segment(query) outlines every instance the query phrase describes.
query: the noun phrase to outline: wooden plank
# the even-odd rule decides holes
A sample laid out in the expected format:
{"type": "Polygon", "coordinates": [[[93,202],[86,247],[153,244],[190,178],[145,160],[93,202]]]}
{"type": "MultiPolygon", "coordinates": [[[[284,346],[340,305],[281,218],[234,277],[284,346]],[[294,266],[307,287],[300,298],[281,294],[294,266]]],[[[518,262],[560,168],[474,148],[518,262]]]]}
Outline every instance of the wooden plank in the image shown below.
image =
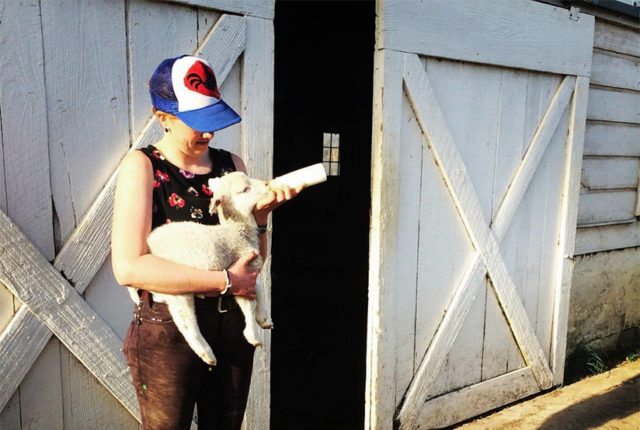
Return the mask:
{"type": "Polygon", "coordinates": [[[145,0],[132,0],[128,6],[127,22],[129,61],[129,88],[130,98],[131,132],[132,138],[138,136],[152,115],[148,83],[155,69],[163,59],[194,52],[198,46],[197,39],[198,28],[197,11],[191,7],[172,4],[150,2],[145,0]],[[162,29],[163,43],[158,43],[157,37],[158,29],[162,29]]]}
{"type": "MultiPolygon", "coordinates": [[[[43,257],[4,213],[0,211],[0,237],[4,238],[3,255],[0,261],[0,277],[14,294],[18,296],[47,326],[100,381],[134,416],[138,416],[138,405],[128,368],[121,353],[121,341],[58,272],[43,257]]],[[[37,341],[33,332],[27,335],[33,341],[37,341]]]]}
{"type": "Polygon", "coordinates": [[[591,120],[599,120],[640,124],[640,92],[625,90],[620,90],[591,86],[589,94],[589,98],[587,118],[591,120]]]}
{"type": "Polygon", "coordinates": [[[595,30],[593,42],[593,47],[611,51],[631,55],[636,57],[640,57],[640,33],[629,28],[612,24],[602,20],[596,20],[595,25],[595,30]]]}
{"type": "MultiPolygon", "coordinates": [[[[535,334],[528,322],[527,317],[499,253],[499,248],[495,238],[482,214],[481,206],[465,167],[456,150],[455,145],[439,107],[428,79],[416,55],[406,55],[405,60],[406,68],[404,78],[411,101],[422,129],[435,152],[440,167],[448,187],[451,192],[474,246],[479,252],[487,268],[500,302],[509,320],[518,343],[523,351],[526,361],[530,363],[539,385],[543,388],[550,386],[551,374],[535,334]]],[[[419,412],[419,407],[427,396],[427,387],[415,381],[421,380],[418,373],[408,392],[403,406],[398,416],[401,423],[410,427],[414,424],[419,412]]]]}
{"type": "Polygon", "coordinates": [[[4,2],[0,12],[1,27],[0,32],[0,99],[3,169],[3,181],[2,199],[8,214],[20,227],[47,259],[51,260],[55,256],[53,236],[51,192],[49,168],[49,158],[43,51],[39,1],[32,0],[24,2],[4,2]]]}
{"type": "Polygon", "coordinates": [[[50,330],[43,324],[36,317],[26,306],[22,306],[18,311],[5,330],[0,336],[0,385],[2,389],[0,393],[0,411],[5,406],[24,378],[46,345],[50,337],[50,330]]]}
{"type": "Polygon", "coordinates": [[[566,338],[569,309],[570,291],[573,269],[573,250],[575,245],[576,223],[578,211],[578,196],[580,185],[580,166],[583,155],[583,146],[587,106],[589,82],[588,78],[578,77],[576,83],[576,88],[572,102],[570,116],[569,134],[567,138],[567,154],[565,164],[564,197],[561,210],[562,214],[558,240],[557,255],[556,261],[562,261],[557,266],[553,307],[552,342],[550,360],[553,372],[553,384],[561,384],[563,380],[566,349],[566,338]]]}
{"type": "Polygon", "coordinates": [[[264,18],[273,20],[275,13],[275,0],[152,0],[155,1],[164,1],[172,3],[177,3],[218,10],[221,11],[264,18]]]}
{"type": "MultiPolygon", "coordinates": [[[[394,403],[397,405],[402,398],[414,375],[415,363],[415,349],[417,292],[419,272],[419,243],[424,242],[423,236],[440,229],[430,229],[420,230],[421,202],[435,202],[426,198],[425,193],[429,188],[422,189],[423,158],[429,158],[428,154],[422,155],[426,149],[423,144],[423,137],[407,99],[403,97],[399,119],[402,138],[398,142],[398,153],[399,171],[406,173],[398,177],[398,205],[404,209],[398,212],[396,222],[398,226],[396,244],[398,251],[394,282],[394,294],[396,298],[394,305],[394,312],[396,316],[394,323],[396,341],[395,368],[396,390],[394,403]]],[[[434,285],[439,284],[436,273],[431,280],[434,285]]],[[[424,213],[437,212],[428,210],[424,213]]],[[[440,267],[436,262],[433,267],[440,267]]]]}
{"type": "Polygon", "coordinates": [[[503,3],[490,0],[478,0],[471,2],[463,0],[431,0],[424,2],[409,2],[401,0],[385,0],[382,14],[384,38],[382,48],[474,62],[556,73],[590,76],[594,17],[582,13],[579,20],[571,20],[568,10],[552,7],[536,2],[517,0],[511,2],[507,8],[503,3]],[[451,37],[452,32],[456,34],[455,38],[451,37]]]}
{"type": "Polygon", "coordinates": [[[396,220],[398,219],[399,171],[401,128],[402,78],[403,56],[396,52],[377,49],[374,53],[374,78],[372,138],[371,221],[369,245],[369,293],[367,319],[367,340],[365,408],[365,428],[369,430],[389,430],[393,428],[393,418],[395,410],[395,367],[388,363],[395,363],[396,345],[394,323],[395,319],[394,306],[395,297],[394,284],[397,256],[400,251],[396,244],[398,227],[396,220]]]}
{"type": "Polygon", "coordinates": [[[0,281],[0,334],[2,332],[12,319],[14,315],[14,297],[8,289],[0,281]]]}
{"type": "Polygon", "coordinates": [[[640,220],[632,223],[616,225],[589,227],[577,228],[575,248],[574,254],[579,255],[625,248],[640,246],[640,220]]]}
{"type": "Polygon", "coordinates": [[[619,157],[585,156],[582,165],[582,171],[581,186],[587,190],[600,190],[626,188],[636,188],[638,185],[638,172],[640,168],[640,159],[637,157],[619,157]]]}
{"type": "Polygon", "coordinates": [[[25,429],[35,429],[44,428],[54,430],[63,430],[65,427],[63,419],[63,404],[60,368],[60,345],[58,339],[52,338],[48,343],[21,383],[20,388],[21,426],[25,429]]]}
{"type": "Polygon", "coordinates": [[[580,193],[578,212],[578,224],[581,226],[593,225],[603,223],[630,222],[628,221],[635,219],[636,189],[602,190],[604,191],[587,191],[583,189],[580,193]]]}
{"type": "Polygon", "coordinates": [[[204,40],[220,17],[222,15],[216,11],[205,9],[197,9],[197,17],[198,21],[197,32],[197,46],[201,46],[204,40]]]}
{"type": "MultiPolygon", "coordinates": [[[[113,199],[118,169],[113,173],[78,227],[58,254],[53,265],[59,270],[64,273],[66,278],[72,281],[78,292],[82,293],[99,268],[103,263],[110,250],[110,239],[113,205],[113,199]],[[83,260],[82,266],[76,263],[83,260]]],[[[236,17],[227,15],[219,20],[204,43],[206,51],[201,54],[209,60],[218,72],[217,76],[219,85],[224,81],[229,71],[238,58],[244,46],[245,36],[245,29],[244,18],[236,17]],[[229,37],[229,33],[233,33],[234,37],[229,37]]],[[[134,142],[130,151],[158,142],[163,132],[152,117],[139,136],[134,142]]]]}
{"type": "MultiPolygon", "coordinates": [[[[273,21],[252,17],[246,17],[246,46],[242,63],[241,75],[242,79],[241,110],[240,114],[243,119],[241,123],[242,150],[240,154],[252,176],[263,178],[272,178],[273,138],[273,106],[274,40],[273,21]]],[[[251,389],[245,419],[245,426],[250,429],[259,428],[269,422],[270,406],[270,350],[271,334],[267,331],[263,347],[257,350],[255,355],[251,389]]],[[[270,269],[271,259],[269,256],[260,276],[260,280],[267,294],[267,303],[271,300],[271,286],[270,269]]]]}
{"type": "Polygon", "coordinates": [[[529,368],[524,368],[506,374],[485,382],[476,384],[434,399],[426,403],[421,410],[417,426],[410,428],[423,429],[443,428],[464,420],[478,415],[535,393],[535,379],[529,368]]]}
{"type": "Polygon", "coordinates": [[[41,10],[46,82],[46,97],[48,112],[49,146],[51,177],[51,190],[57,216],[59,246],[66,241],[101,189],[121,156],[130,146],[128,109],[126,33],[124,0],[105,2],[84,2],[73,0],[65,2],[42,2],[41,10]],[[74,31],[61,31],[62,27],[74,31]]]}
{"type": "Polygon", "coordinates": [[[621,88],[640,91],[640,79],[637,78],[640,73],[640,58],[624,56],[613,54],[607,51],[594,50],[592,68],[591,83],[604,86],[621,88]]]}
{"type": "Polygon", "coordinates": [[[0,429],[5,429],[9,430],[16,429],[21,429],[20,418],[20,398],[19,393],[20,392],[16,391],[3,409],[0,408],[0,429]]]}
{"type": "Polygon", "coordinates": [[[64,423],[65,430],[94,430],[109,429],[138,430],[139,424],[95,378],[63,345],[60,349],[61,370],[63,383],[64,423]]]}
{"type": "Polygon", "coordinates": [[[640,125],[593,121],[587,121],[586,126],[584,150],[585,155],[603,155],[626,156],[640,156],[640,146],[638,143],[640,140],[640,125]]]}

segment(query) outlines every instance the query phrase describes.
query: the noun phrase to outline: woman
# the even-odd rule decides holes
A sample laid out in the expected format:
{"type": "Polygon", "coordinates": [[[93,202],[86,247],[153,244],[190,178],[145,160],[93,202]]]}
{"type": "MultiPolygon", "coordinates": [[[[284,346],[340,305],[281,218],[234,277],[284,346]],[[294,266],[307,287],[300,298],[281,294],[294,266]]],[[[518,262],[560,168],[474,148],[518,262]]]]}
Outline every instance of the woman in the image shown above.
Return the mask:
{"type": "MultiPolygon", "coordinates": [[[[124,352],[131,371],[141,410],[143,429],[189,429],[194,403],[198,408],[199,429],[240,429],[248,396],[254,349],[243,337],[244,317],[231,296],[237,295],[254,299],[257,273],[247,266],[258,254],[246,254],[227,269],[228,277],[221,271],[205,271],[174,263],[149,254],[145,240],[152,229],[167,222],[188,220],[206,224],[218,224],[217,216],[209,214],[208,207],[211,193],[207,186],[208,179],[235,170],[247,171],[239,156],[207,146],[216,131],[239,122],[241,117],[221,100],[212,68],[206,61],[190,55],[163,60],[149,82],[154,114],[166,133],[155,145],[129,153],[122,161],[115,195],[112,240],[112,261],[115,278],[119,284],[137,288],[141,299],[125,339],[124,352]],[[165,303],[155,303],[148,291],[175,294],[189,293],[204,294],[207,298],[195,300],[199,327],[218,358],[218,365],[211,369],[193,353],[171,319],[165,303]],[[223,314],[217,310],[218,300],[222,301],[223,314]]],[[[269,213],[277,206],[295,196],[300,191],[285,188],[271,192],[257,204],[254,213],[260,234],[260,254],[266,259],[267,247],[266,227],[269,213]]]]}

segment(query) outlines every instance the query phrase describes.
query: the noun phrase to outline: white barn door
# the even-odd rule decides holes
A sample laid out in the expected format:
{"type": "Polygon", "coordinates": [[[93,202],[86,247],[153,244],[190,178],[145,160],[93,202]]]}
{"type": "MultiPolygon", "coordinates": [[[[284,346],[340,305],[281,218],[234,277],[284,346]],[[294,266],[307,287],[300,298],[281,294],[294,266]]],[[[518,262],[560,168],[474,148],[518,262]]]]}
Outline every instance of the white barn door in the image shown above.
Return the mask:
{"type": "Polygon", "coordinates": [[[437,428],[452,424],[560,383],[563,376],[566,328],[587,95],[593,36],[593,17],[527,0],[497,2],[490,0],[426,0],[422,2],[380,0],[377,13],[372,166],[372,224],[370,250],[369,342],[366,421],[368,429],[416,429],[437,428]]]}
{"type": "MultiPolygon", "coordinates": [[[[193,0],[158,2],[143,1],[100,3],[84,2],[83,8],[71,0],[60,4],[52,2],[38,10],[38,2],[28,8],[8,2],[0,15],[14,30],[32,27],[23,25],[27,16],[32,25],[41,25],[40,13],[47,32],[35,31],[36,39],[16,37],[35,46],[35,53],[25,51],[18,42],[6,44],[19,48],[3,51],[0,59],[5,87],[11,84],[20,91],[0,91],[3,118],[13,118],[11,133],[0,133],[0,159],[17,160],[6,175],[0,170],[0,187],[15,192],[10,202],[27,193],[34,183],[39,205],[0,205],[0,405],[0,426],[9,421],[14,428],[40,427],[17,413],[15,393],[31,370],[46,353],[47,342],[54,335],[76,361],[86,368],[130,414],[139,420],[138,403],[122,351],[122,341],[113,327],[128,324],[133,306],[122,287],[116,287],[120,295],[110,294],[102,270],[112,271],[108,263],[113,196],[118,172],[103,156],[83,159],[99,143],[110,144],[114,136],[87,132],[85,125],[94,122],[94,111],[86,111],[72,82],[83,90],[94,81],[79,79],[94,63],[81,56],[82,71],[73,69],[73,61],[52,54],[65,51],[69,40],[84,40],[100,31],[82,32],[76,22],[101,22],[97,17],[115,9],[110,22],[119,26],[107,35],[122,43],[121,55],[100,55],[100,61],[112,60],[104,69],[105,94],[129,79],[133,82],[130,93],[121,91],[131,117],[121,116],[123,123],[113,127],[100,127],[119,134],[120,155],[158,141],[163,132],[151,114],[145,83],[161,59],[183,53],[194,53],[211,61],[224,97],[244,117],[240,125],[215,134],[215,144],[242,156],[253,177],[272,178],[273,82],[273,0],[193,0]],[[23,55],[42,55],[42,42],[47,46],[48,91],[55,96],[54,107],[39,98],[35,104],[22,96],[43,93],[44,75],[32,72],[27,90],[15,84],[24,80],[23,55]],[[53,191],[50,197],[48,162],[52,164],[52,188],[65,188],[60,183],[87,185],[84,179],[94,173],[101,188],[74,194],[53,191]],[[54,255],[51,207],[46,205],[54,199],[63,247],[54,255]],[[46,178],[39,182],[5,181],[5,177],[19,176],[21,170],[44,171],[46,178]],[[109,321],[105,307],[127,309],[122,318],[109,321]],[[35,142],[39,147],[3,154],[2,148],[19,148],[26,142],[35,142]],[[158,28],[169,36],[166,43],[149,45],[158,35],[158,28]],[[37,222],[38,228],[23,228],[24,220],[37,222]],[[18,216],[17,210],[29,209],[30,217],[18,216]],[[49,110],[49,134],[47,138],[45,107],[49,110]],[[57,159],[63,156],[76,157],[64,162],[57,159]],[[55,163],[72,165],[65,171],[55,163]],[[47,146],[53,156],[49,161],[47,146]]],[[[267,333],[264,347],[256,351],[251,391],[245,419],[245,429],[267,429],[269,420],[270,337],[267,333]]],[[[83,385],[69,379],[69,393],[49,397],[36,413],[45,416],[41,409],[50,408],[56,422],[47,422],[46,428],[87,428],[91,420],[81,413],[67,413],[84,401],[71,399],[82,396],[95,381],[83,385]]],[[[96,420],[101,428],[124,428],[109,417],[96,420]]],[[[61,371],[58,357],[53,364],[45,361],[48,374],[61,371]]],[[[261,281],[270,287],[269,259],[261,275],[261,281]]],[[[121,102],[114,96],[109,105],[115,110],[121,102]]],[[[0,32],[0,41],[18,33],[0,32]]],[[[110,157],[117,163],[118,151],[109,149],[110,157]]],[[[103,403],[90,410],[104,411],[103,403]]],[[[132,423],[128,415],[118,422],[132,423]]],[[[93,89],[86,93],[103,95],[93,89]]],[[[33,60],[34,68],[43,64],[33,60]]]]}

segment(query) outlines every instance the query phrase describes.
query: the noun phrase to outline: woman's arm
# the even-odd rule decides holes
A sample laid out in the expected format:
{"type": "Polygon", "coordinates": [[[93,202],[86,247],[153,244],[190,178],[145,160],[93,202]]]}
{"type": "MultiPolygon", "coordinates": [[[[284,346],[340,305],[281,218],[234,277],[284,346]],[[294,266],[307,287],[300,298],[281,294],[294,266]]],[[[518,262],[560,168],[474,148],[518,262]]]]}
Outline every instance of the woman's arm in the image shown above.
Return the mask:
{"type": "MultiPolygon", "coordinates": [[[[224,289],[226,283],[224,273],[220,271],[206,271],[175,263],[155,256],[149,253],[146,242],[146,238],[151,230],[152,209],[153,175],[150,161],[141,151],[133,151],[126,156],[121,164],[115,193],[112,234],[112,265],[115,277],[119,284],[169,294],[195,293],[213,295],[224,289]]],[[[233,286],[231,290],[233,294],[246,296],[250,298],[255,296],[255,280],[258,273],[250,270],[248,265],[255,255],[248,254],[232,265],[228,270],[233,286]]]]}
{"type": "MultiPolygon", "coordinates": [[[[276,208],[287,201],[291,199],[304,189],[304,185],[295,189],[285,186],[282,188],[274,188],[262,199],[258,202],[253,212],[257,225],[267,225],[269,214],[276,208]]],[[[265,262],[268,254],[268,234],[266,233],[259,236],[259,244],[260,254],[265,262]]],[[[231,154],[232,159],[237,170],[247,174],[246,166],[241,158],[235,154],[231,154]]]]}

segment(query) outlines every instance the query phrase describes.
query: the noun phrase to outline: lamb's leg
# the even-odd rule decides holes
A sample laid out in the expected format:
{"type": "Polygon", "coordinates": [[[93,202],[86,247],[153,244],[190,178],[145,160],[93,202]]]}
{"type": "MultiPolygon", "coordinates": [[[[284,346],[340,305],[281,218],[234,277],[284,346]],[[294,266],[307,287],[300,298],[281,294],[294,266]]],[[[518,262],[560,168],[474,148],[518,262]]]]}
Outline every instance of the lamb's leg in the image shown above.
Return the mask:
{"type": "Polygon", "coordinates": [[[168,306],[169,311],[175,324],[183,335],[187,343],[198,356],[206,363],[210,365],[216,365],[217,361],[213,352],[201,333],[196,318],[195,311],[194,298],[192,294],[187,294],[183,295],[162,295],[168,306]]]}
{"type": "Polygon", "coordinates": [[[256,304],[254,300],[250,300],[244,297],[236,296],[235,299],[244,314],[245,320],[245,328],[243,333],[248,342],[254,346],[262,346],[263,340],[262,331],[257,323],[255,315],[256,308],[256,304]]]}
{"type": "Polygon", "coordinates": [[[260,326],[264,329],[273,329],[273,323],[271,319],[267,308],[266,301],[266,294],[261,282],[256,282],[256,311],[255,316],[256,320],[260,326]]]}

